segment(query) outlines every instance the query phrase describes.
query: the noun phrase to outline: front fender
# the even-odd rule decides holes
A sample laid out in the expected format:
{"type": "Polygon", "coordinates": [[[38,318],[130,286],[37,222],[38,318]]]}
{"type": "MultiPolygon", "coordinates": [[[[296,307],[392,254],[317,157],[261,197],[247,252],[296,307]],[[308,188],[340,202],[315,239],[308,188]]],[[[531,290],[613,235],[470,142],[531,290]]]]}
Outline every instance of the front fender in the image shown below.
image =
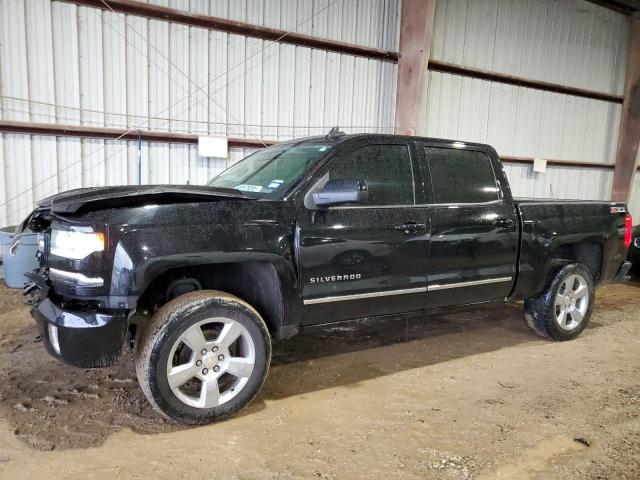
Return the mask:
{"type": "Polygon", "coordinates": [[[130,296],[141,295],[156,277],[172,269],[183,267],[231,263],[258,262],[267,262],[275,265],[278,270],[290,276],[294,282],[297,278],[291,256],[291,247],[292,231],[276,224],[270,225],[243,226],[241,234],[230,234],[219,228],[210,228],[182,226],[142,229],[138,228],[122,233],[115,247],[111,275],[110,296],[130,296]]]}

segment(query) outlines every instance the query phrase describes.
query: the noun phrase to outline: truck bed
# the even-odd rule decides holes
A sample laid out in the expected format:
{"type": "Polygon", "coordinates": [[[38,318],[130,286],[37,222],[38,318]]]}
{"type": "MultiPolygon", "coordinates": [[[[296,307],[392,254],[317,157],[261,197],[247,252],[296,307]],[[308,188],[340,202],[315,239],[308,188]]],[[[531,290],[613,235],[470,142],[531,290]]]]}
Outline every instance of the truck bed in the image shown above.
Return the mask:
{"type": "Polygon", "coordinates": [[[589,267],[597,284],[613,280],[625,255],[625,249],[622,241],[626,211],[625,203],[607,201],[561,200],[518,198],[513,200],[519,216],[521,231],[518,265],[518,278],[512,298],[517,299],[529,298],[538,294],[544,289],[547,280],[547,276],[539,273],[553,270],[552,263],[560,258],[579,261],[589,267]]]}
{"type": "Polygon", "coordinates": [[[594,205],[603,204],[613,206],[620,206],[624,207],[624,203],[602,200],[592,200],[570,199],[550,199],[538,198],[518,197],[514,197],[514,202],[518,204],[539,204],[552,205],[559,204],[557,205],[566,204],[581,204],[594,205]]]}

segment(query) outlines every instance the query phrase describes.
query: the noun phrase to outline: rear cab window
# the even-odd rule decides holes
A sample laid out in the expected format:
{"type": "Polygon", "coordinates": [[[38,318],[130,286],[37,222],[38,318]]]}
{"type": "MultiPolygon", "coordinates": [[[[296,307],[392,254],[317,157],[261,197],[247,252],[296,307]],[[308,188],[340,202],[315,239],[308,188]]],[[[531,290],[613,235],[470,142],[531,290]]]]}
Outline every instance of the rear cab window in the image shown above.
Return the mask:
{"type": "Polygon", "coordinates": [[[485,203],[500,200],[500,193],[491,161],[488,155],[481,151],[462,149],[426,146],[424,149],[427,163],[431,177],[432,188],[435,204],[468,204],[485,203]]]}

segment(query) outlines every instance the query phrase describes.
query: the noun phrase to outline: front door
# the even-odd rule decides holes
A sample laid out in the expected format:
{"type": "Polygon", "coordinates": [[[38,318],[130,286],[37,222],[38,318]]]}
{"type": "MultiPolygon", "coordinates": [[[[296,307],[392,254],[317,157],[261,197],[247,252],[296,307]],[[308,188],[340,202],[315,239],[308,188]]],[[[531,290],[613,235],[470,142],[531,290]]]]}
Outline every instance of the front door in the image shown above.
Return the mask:
{"type": "Polygon", "coordinates": [[[304,207],[299,217],[299,240],[302,289],[302,297],[304,305],[303,325],[315,324],[422,309],[426,292],[429,242],[429,224],[427,208],[420,205],[423,193],[416,185],[415,179],[419,173],[414,163],[415,150],[410,142],[375,144],[368,143],[351,147],[334,157],[321,175],[323,183],[330,180],[354,180],[367,182],[369,201],[363,205],[340,205],[322,209],[304,207]]]}

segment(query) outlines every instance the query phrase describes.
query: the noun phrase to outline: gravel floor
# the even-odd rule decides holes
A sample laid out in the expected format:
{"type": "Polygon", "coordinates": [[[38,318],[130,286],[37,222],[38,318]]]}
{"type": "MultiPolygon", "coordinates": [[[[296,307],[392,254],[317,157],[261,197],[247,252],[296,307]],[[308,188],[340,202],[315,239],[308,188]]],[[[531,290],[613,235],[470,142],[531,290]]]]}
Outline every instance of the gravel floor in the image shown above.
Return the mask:
{"type": "Polygon", "coordinates": [[[275,348],[273,366],[261,395],[240,416],[220,424],[190,429],[166,422],[151,410],[136,384],[132,358],[126,355],[116,367],[102,370],[82,370],[62,365],[47,356],[42,345],[33,341],[37,332],[19,292],[0,287],[0,454],[0,478],[84,478],[222,478],[226,479],[379,478],[559,478],[640,478],[640,282],[598,289],[595,313],[587,330],[576,341],[557,343],[541,340],[526,327],[520,306],[495,306],[412,319],[349,323],[309,331],[275,348]]]}

